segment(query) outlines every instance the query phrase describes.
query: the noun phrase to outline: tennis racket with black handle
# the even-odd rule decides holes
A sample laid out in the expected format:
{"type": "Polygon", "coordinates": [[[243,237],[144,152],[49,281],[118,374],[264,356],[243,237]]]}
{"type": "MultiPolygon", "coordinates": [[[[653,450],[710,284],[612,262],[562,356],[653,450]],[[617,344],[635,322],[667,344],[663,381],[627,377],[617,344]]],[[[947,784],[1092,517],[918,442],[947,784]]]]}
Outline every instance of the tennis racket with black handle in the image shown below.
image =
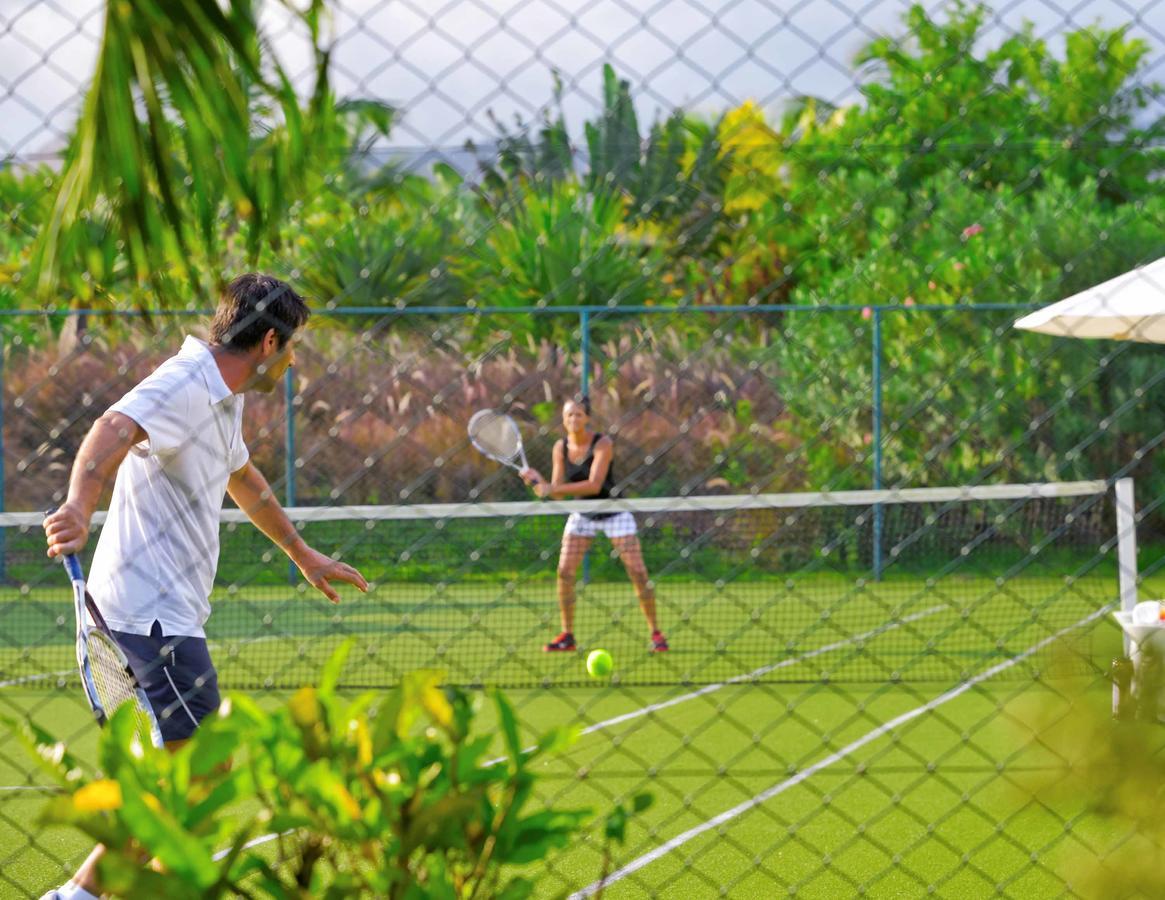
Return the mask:
{"type": "Polygon", "coordinates": [[[61,557],[72,584],[77,624],[76,655],[82,683],[89,704],[99,725],[103,725],[120,706],[126,703],[133,704],[137,735],[144,745],[148,742],[160,748],[163,744],[160,730],[148,698],[134,674],[123,651],[117,642],[87,589],[83,569],[77,556],[71,554],[61,557]]]}

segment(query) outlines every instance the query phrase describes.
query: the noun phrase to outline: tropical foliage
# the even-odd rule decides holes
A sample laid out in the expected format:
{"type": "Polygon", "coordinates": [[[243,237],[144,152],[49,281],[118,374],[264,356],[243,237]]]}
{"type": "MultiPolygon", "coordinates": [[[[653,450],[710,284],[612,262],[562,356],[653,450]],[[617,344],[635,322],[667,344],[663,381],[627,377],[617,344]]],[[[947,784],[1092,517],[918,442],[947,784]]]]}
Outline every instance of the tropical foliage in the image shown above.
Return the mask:
{"type": "MultiPolygon", "coordinates": [[[[494,732],[474,733],[481,697],[440,685],[440,673],[414,672],[389,692],[346,699],[335,690],[351,641],[328,662],[316,687],[301,687],[280,710],[268,712],[244,695],[232,695],[177,753],[139,745],[127,707],[116,713],[99,741],[100,776],[86,777],[86,768],[59,740],[28,721],[9,723],[62,793],[42,813],[43,822],[74,825],[108,849],[99,867],[103,886],[114,896],[229,897],[524,898],[535,885],[520,868],[566,845],[590,822],[590,811],[548,807],[537,800],[535,768],[573,741],[574,731],[561,726],[525,746],[513,708],[501,692],[490,697],[504,755],[491,760],[494,732]]],[[[639,795],[613,808],[604,825],[607,862],[612,844],[622,844],[628,818],[651,805],[650,795],[639,795]]]]}
{"type": "Polygon", "coordinates": [[[35,288],[41,295],[66,292],[87,302],[114,303],[124,301],[176,303],[193,287],[195,295],[218,282],[201,274],[224,271],[228,259],[257,260],[261,246],[278,247],[280,228],[300,197],[312,195],[358,142],[363,124],[371,122],[386,134],[391,117],[389,108],[370,102],[338,102],[328,83],[329,54],[321,42],[322,0],[312,0],[305,8],[284,4],[308,30],[315,55],[315,83],[306,105],[298,96],[290,76],[265,45],[252,0],[185,0],[179,3],[151,1],[140,3],[107,3],[98,65],[71,143],[52,212],[39,233],[32,264],[35,288]]]}
{"type": "MultiPolygon", "coordinates": [[[[1164,428],[1152,349],[1056,341],[1013,333],[1014,312],[966,311],[966,305],[1046,303],[1165,254],[1165,118],[1151,118],[1160,90],[1145,80],[1147,45],[1122,29],[1084,28],[1069,33],[1059,54],[1030,28],[989,47],[987,7],[958,3],[939,16],[912,7],[899,34],[871,40],[854,62],[864,98],[844,108],[807,96],[777,118],[751,102],[704,119],[676,109],[645,128],[636,115],[633,86],[608,67],[601,73],[601,107],[589,122],[568,123],[555,96],[537,122],[498,127],[496,147],[476,147],[481,171],[409,171],[372,153],[376,137],[391,132],[394,111],[373,102],[339,102],[329,84],[317,2],[301,13],[319,54],[314,90],[308,101],[296,98],[264,44],[250,4],[183,0],[192,38],[162,46],[153,38],[173,26],[149,15],[129,21],[111,4],[99,72],[63,171],[0,172],[0,191],[16,225],[0,242],[0,304],[32,303],[34,286],[47,303],[206,307],[210,288],[194,275],[263,266],[298,282],[321,307],[360,307],[360,316],[334,317],[316,331],[324,377],[309,369],[299,421],[324,447],[340,435],[360,445],[349,454],[321,451],[318,482],[305,464],[301,497],[346,485],[351,502],[396,495],[401,456],[383,478],[371,478],[404,413],[420,416],[456,382],[469,402],[514,402],[543,428],[552,426],[554,404],[579,389],[582,336],[578,316],[556,307],[591,305],[588,377],[601,411],[635,447],[638,492],[725,480],[730,487],[866,487],[879,448],[883,483],[915,484],[1109,475],[1164,428]],[[536,310],[483,316],[403,316],[417,306],[536,310]],[[120,79],[158,85],[158,103],[126,108],[120,79]],[[195,88],[230,62],[230,80],[204,111],[195,88]],[[389,356],[348,352],[385,345],[390,332],[403,358],[427,362],[405,373],[389,356]],[[93,129],[99,110],[128,134],[93,129]],[[880,377],[874,382],[874,334],[881,340],[880,377]],[[630,315],[639,306],[665,308],[667,315],[630,315]],[[343,348],[344,359],[324,361],[324,347],[343,348]],[[755,304],[787,304],[785,310],[756,314],[755,304]],[[723,305],[728,314],[679,309],[723,305]],[[359,471],[335,473],[346,456],[359,471]]],[[[445,455],[454,434],[434,415],[409,425],[407,451],[421,462],[445,455]]],[[[461,487],[438,487],[445,477],[409,478],[408,495],[454,499],[461,487]]],[[[43,340],[42,325],[4,326],[24,342],[43,340]]],[[[20,415],[37,419],[34,397],[20,415]]],[[[475,485],[467,468],[455,485],[475,485]]]]}

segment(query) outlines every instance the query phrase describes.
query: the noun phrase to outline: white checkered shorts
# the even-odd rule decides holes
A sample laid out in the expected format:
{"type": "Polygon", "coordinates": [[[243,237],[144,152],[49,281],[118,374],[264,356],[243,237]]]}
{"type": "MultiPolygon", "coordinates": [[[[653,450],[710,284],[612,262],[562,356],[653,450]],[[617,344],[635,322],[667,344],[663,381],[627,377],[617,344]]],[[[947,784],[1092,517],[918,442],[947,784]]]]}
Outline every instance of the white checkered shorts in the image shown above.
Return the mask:
{"type": "Polygon", "coordinates": [[[637,528],[635,520],[632,514],[628,512],[619,512],[608,518],[600,519],[591,519],[579,513],[573,513],[569,516],[565,528],[565,534],[591,538],[602,532],[609,538],[616,538],[633,536],[637,534],[637,528]]]}

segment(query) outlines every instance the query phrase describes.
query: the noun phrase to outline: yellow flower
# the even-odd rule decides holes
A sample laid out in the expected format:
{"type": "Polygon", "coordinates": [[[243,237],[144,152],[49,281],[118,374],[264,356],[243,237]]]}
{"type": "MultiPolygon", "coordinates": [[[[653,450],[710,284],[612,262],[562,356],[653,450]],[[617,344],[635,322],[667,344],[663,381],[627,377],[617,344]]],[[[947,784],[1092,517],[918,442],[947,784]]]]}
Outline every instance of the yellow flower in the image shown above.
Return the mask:
{"type": "Polygon", "coordinates": [[[82,813],[100,812],[114,810],[120,808],[122,804],[122,796],[120,786],[116,781],[105,779],[88,784],[76,791],[73,796],[73,804],[76,811],[82,813]]]}

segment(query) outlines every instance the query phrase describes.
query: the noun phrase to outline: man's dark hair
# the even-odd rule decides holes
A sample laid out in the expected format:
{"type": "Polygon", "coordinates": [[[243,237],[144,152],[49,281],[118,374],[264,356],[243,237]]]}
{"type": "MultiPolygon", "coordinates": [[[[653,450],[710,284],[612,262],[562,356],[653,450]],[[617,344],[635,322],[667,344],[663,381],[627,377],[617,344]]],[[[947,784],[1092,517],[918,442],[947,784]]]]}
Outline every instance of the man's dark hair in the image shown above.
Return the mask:
{"type": "Polygon", "coordinates": [[[272,276],[255,273],[247,273],[232,280],[223,291],[210,330],[210,342],[238,351],[246,351],[258,345],[268,330],[274,328],[281,348],[288,342],[293,334],[307,322],[311,313],[305,301],[286,283],[272,276]]]}

